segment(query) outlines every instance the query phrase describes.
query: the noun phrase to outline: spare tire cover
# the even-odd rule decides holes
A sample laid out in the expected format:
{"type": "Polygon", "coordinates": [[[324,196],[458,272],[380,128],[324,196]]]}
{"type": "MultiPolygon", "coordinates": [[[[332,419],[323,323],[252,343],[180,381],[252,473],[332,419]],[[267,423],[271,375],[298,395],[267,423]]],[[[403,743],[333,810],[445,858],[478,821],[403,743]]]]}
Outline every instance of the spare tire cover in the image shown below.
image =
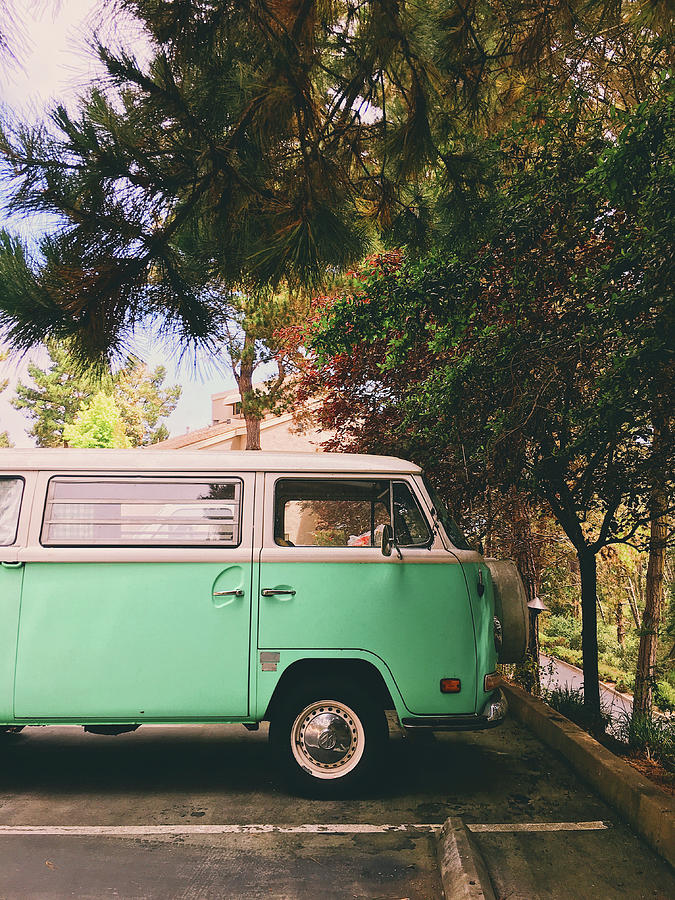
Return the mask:
{"type": "Polygon", "coordinates": [[[494,590],[495,614],[502,626],[502,646],[497,659],[502,663],[514,663],[522,661],[526,654],[529,638],[529,613],[525,588],[515,563],[510,560],[485,559],[490,572],[494,590]]]}

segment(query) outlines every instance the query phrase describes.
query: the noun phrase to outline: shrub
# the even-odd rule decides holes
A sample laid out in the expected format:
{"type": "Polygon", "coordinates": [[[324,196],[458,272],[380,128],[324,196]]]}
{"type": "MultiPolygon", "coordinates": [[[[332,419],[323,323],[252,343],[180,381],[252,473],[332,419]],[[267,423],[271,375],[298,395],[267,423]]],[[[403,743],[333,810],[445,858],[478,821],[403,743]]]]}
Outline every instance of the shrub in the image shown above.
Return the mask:
{"type": "Polygon", "coordinates": [[[542,624],[548,638],[563,638],[567,647],[578,651],[581,647],[581,622],[572,618],[558,615],[549,615],[542,624]]]}
{"type": "Polygon", "coordinates": [[[654,700],[659,709],[669,711],[675,711],[675,688],[667,681],[663,679],[656,683],[654,691],[654,700]]]}
{"type": "Polygon", "coordinates": [[[579,667],[582,665],[582,654],[580,650],[575,650],[559,646],[555,648],[555,656],[563,661],[579,667]]]}
{"type": "Polygon", "coordinates": [[[623,661],[617,653],[611,652],[607,652],[602,655],[602,661],[606,666],[611,667],[615,669],[623,669],[624,667],[623,661]]]}
{"type": "Polygon", "coordinates": [[[632,693],[634,689],[635,677],[633,674],[623,674],[616,680],[616,690],[623,693],[632,693]]]}
{"type": "Polygon", "coordinates": [[[599,724],[589,717],[589,713],[584,705],[583,688],[571,688],[567,686],[559,686],[552,689],[548,689],[543,692],[543,699],[553,708],[586,730],[596,733],[600,731],[606,731],[611,721],[611,716],[605,708],[601,707],[600,720],[599,724]]]}
{"type": "Polygon", "coordinates": [[[675,771],[675,718],[659,715],[654,715],[650,717],[636,716],[632,718],[625,716],[618,725],[618,737],[627,743],[630,749],[636,752],[643,753],[657,760],[670,771],[675,771]]]}

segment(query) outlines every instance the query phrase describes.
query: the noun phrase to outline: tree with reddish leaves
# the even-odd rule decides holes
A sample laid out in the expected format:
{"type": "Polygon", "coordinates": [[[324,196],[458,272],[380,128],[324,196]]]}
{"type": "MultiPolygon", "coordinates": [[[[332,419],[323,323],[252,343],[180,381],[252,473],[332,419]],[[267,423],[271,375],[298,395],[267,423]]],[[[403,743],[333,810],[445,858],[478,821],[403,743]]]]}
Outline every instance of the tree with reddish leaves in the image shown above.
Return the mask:
{"type": "Polygon", "coordinates": [[[658,438],[654,398],[672,396],[673,311],[668,299],[674,273],[664,238],[672,227],[672,214],[663,203],[672,194],[672,173],[659,163],[672,137],[672,101],[666,97],[652,108],[641,108],[629,122],[617,124],[644,138],[635,154],[653,160],[642,175],[651,212],[610,192],[612,162],[625,144],[609,142],[601,124],[583,120],[574,100],[523,119],[483,149],[493,167],[495,187],[472,234],[450,233],[443,247],[419,261],[385,257],[375,261],[351,291],[342,292],[318,309],[307,338],[316,353],[315,370],[304,379],[325,395],[322,424],[337,428],[336,444],[406,454],[459,486],[464,468],[469,502],[488,487],[518,491],[550,510],[576,550],[580,570],[585,704],[591,723],[599,721],[596,554],[609,543],[638,540],[639,530],[652,516],[654,485],[658,484],[661,516],[672,502],[673,447],[658,438]]]}

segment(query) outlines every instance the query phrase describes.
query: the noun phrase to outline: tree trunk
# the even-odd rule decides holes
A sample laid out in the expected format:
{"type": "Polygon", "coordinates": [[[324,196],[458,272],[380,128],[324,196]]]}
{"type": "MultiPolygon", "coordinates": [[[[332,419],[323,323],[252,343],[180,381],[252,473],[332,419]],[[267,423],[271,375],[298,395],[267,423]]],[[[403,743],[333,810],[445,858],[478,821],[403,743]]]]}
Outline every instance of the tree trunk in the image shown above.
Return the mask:
{"type": "Polygon", "coordinates": [[[652,488],[650,499],[650,532],[649,555],[645,588],[645,602],[639,646],[633,708],[633,716],[651,716],[659,628],[663,598],[666,547],[668,528],[667,516],[669,497],[663,485],[665,480],[661,475],[665,468],[671,444],[672,416],[669,398],[670,393],[666,391],[654,399],[652,411],[653,436],[651,454],[653,463],[652,488]]]}
{"type": "Polygon", "coordinates": [[[633,715],[651,716],[658,635],[663,598],[663,589],[667,532],[666,499],[662,490],[656,490],[652,498],[652,515],[650,529],[649,557],[646,580],[645,599],[645,606],[642,619],[634,694],[633,715]]]}
{"type": "Polygon", "coordinates": [[[591,719],[599,728],[600,718],[599,675],[598,670],[597,613],[597,574],[595,554],[585,548],[577,551],[579,563],[581,584],[582,634],[583,668],[584,678],[584,705],[591,719]]]}
{"type": "Polygon", "coordinates": [[[242,406],[242,413],[245,419],[247,439],[245,450],[260,450],[260,417],[257,409],[252,408],[254,359],[254,340],[247,332],[245,336],[239,371],[235,376],[239,390],[242,406]]]}
{"type": "Polygon", "coordinates": [[[620,598],[617,598],[615,614],[615,619],[617,631],[617,642],[622,649],[625,644],[625,630],[623,608],[623,603],[620,598]]]}
{"type": "Polygon", "coordinates": [[[486,490],[486,519],[485,542],[485,554],[489,559],[493,554],[493,521],[492,498],[492,492],[489,485],[486,490]]]}
{"type": "Polygon", "coordinates": [[[261,450],[260,435],[260,418],[249,416],[245,418],[247,437],[246,450],[261,450]]]}
{"type": "Polygon", "coordinates": [[[636,628],[639,629],[641,625],[640,617],[635,590],[631,577],[627,574],[626,578],[629,589],[628,594],[629,604],[636,628]]]}
{"type": "MultiPolygon", "coordinates": [[[[516,497],[512,507],[512,512],[514,543],[514,556],[525,587],[528,603],[534,600],[538,593],[538,581],[533,548],[533,540],[530,515],[528,506],[521,498],[516,497]]],[[[541,696],[538,629],[538,611],[529,610],[530,622],[529,642],[527,652],[527,658],[520,677],[527,690],[536,696],[541,696]]]]}
{"type": "Polygon", "coordinates": [[[602,604],[602,603],[599,597],[597,597],[597,604],[603,624],[606,622],[604,610],[602,604]]]}

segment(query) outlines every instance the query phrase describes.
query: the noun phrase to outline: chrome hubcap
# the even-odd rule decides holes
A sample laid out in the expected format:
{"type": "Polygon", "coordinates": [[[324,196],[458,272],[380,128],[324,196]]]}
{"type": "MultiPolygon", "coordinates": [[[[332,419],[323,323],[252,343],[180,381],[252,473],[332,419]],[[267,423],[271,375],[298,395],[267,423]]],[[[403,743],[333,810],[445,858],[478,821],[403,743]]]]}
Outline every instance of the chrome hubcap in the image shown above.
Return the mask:
{"type": "Polygon", "coordinates": [[[316,701],[304,709],[296,719],[293,725],[291,737],[291,745],[294,756],[299,765],[315,777],[326,779],[343,776],[357,765],[363,754],[365,739],[363,727],[357,715],[346,705],[333,701],[316,701]]]}
{"type": "Polygon", "coordinates": [[[305,720],[301,732],[301,739],[304,743],[305,749],[314,760],[321,764],[332,764],[339,763],[349,752],[352,746],[352,732],[350,726],[346,720],[333,711],[320,711],[305,720]]]}

